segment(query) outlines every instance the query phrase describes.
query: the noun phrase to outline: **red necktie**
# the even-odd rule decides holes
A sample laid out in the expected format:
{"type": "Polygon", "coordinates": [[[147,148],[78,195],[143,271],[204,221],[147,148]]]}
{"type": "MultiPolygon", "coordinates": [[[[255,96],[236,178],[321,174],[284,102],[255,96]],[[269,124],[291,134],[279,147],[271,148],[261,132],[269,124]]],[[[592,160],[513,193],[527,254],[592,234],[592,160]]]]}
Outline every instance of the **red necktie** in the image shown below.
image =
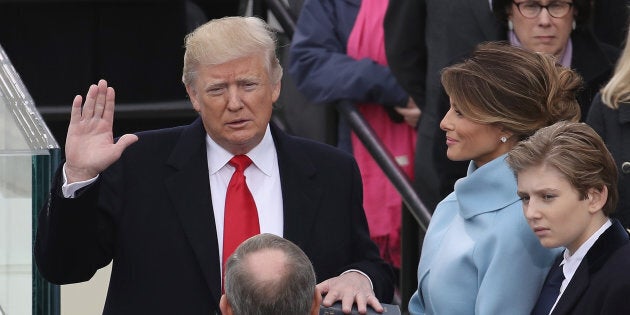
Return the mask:
{"type": "Polygon", "coordinates": [[[229,257],[240,244],[250,237],[255,235],[260,234],[260,229],[256,205],[251,193],[247,186],[244,174],[244,170],[253,162],[245,155],[236,155],[228,162],[236,169],[232,176],[227,189],[225,206],[224,219],[223,252],[223,269],[225,272],[225,263],[229,257]]]}

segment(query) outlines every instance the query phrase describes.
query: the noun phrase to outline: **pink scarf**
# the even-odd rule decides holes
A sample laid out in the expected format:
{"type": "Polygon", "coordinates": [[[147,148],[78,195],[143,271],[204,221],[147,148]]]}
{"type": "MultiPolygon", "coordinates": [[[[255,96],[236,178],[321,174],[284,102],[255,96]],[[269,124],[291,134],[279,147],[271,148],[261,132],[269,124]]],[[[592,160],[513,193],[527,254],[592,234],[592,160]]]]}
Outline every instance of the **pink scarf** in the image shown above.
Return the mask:
{"type": "MultiPolygon", "coordinates": [[[[351,136],[353,151],[362,175],[364,194],[364,207],[370,230],[371,237],[378,245],[383,258],[396,267],[400,267],[400,235],[402,200],[400,195],[353,132],[351,136]]],[[[385,12],[388,4],[388,0],[363,0],[352,31],[348,39],[347,48],[347,55],[356,59],[369,58],[382,65],[387,66],[384,43],[384,34],[383,25],[385,12]]],[[[358,109],[396,160],[404,172],[411,178],[413,174],[413,167],[416,138],[416,130],[405,123],[393,123],[384,109],[380,104],[357,104],[358,109]]]]}

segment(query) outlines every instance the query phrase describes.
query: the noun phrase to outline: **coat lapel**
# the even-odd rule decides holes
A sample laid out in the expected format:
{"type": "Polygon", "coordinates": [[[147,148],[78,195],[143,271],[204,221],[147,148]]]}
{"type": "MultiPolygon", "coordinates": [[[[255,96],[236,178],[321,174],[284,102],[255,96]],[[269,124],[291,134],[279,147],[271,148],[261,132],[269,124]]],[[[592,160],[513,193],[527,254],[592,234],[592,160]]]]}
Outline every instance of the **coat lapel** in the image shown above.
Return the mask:
{"type": "Polygon", "coordinates": [[[206,133],[199,118],[182,133],[167,163],[174,169],[173,175],[167,178],[165,182],[170,198],[174,205],[183,229],[197,258],[205,279],[212,293],[217,307],[221,294],[221,283],[219,255],[217,245],[218,243],[210,194],[209,175],[207,163],[205,139],[206,133]]]}
{"type": "Polygon", "coordinates": [[[579,266],[560,299],[551,315],[569,314],[578,303],[580,299],[588,287],[590,281],[591,275],[595,274],[605,264],[608,259],[617,249],[625,244],[629,241],[629,237],[628,233],[616,219],[612,219],[612,224],[597,240],[589,250],[579,266]]]}
{"type": "Polygon", "coordinates": [[[588,265],[588,261],[584,259],[576,271],[553,311],[551,315],[569,314],[573,308],[578,302],[580,298],[589,285],[590,277],[588,265]]]}
{"type": "Polygon", "coordinates": [[[304,153],[296,143],[296,140],[290,137],[273,125],[271,125],[271,129],[277,152],[282,191],[284,220],[283,226],[284,230],[284,238],[290,240],[302,248],[308,239],[314,224],[316,221],[318,205],[321,199],[322,190],[321,188],[324,183],[319,183],[316,176],[317,171],[309,156],[304,153]]]}
{"type": "Polygon", "coordinates": [[[577,69],[587,85],[591,84],[594,80],[606,75],[614,68],[614,61],[611,61],[607,54],[602,51],[601,47],[596,40],[593,35],[586,30],[579,30],[572,32],[571,36],[573,48],[573,53],[571,65],[572,69],[577,69]]]}

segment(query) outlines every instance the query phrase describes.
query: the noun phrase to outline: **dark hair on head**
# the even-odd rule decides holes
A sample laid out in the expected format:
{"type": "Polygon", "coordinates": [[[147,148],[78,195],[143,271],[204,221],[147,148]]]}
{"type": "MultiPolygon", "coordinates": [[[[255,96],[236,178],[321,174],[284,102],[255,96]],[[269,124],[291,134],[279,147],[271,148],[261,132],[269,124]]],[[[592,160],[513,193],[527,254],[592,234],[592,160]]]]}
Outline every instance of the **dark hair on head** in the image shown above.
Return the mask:
{"type": "MultiPolygon", "coordinates": [[[[573,9],[577,12],[575,16],[575,21],[578,27],[587,27],[590,20],[592,8],[591,1],[589,0],[573,0],[573,9]]],[[[495,15],[503,26],[507,28],[507,23],[509,14],[512,9],[513,0],[492,0],[492,9],[495,15]]]]}
{"type": "Polygon", "coordinates": [[[508,154],[506,160],[518,179],[518,173],[533,167],[542,166],[550,166],[558,170],[572,186],[576,189],[582,200],[588,198],[589,189],[596,189],[601,192],[605,185],[608,191],[608,198],[602,209],[604,214],[608,216],[615,211],[618,199],[617,180],[617,169],[614,159],[601,138],[591,127],[584,123],[559,122],[551,126],[541,129],[528,139],[517,144],[508,154]]]}
{"type": "Polygon", "coordinates": [[[556,63],[554,58],[550,55],[532,52],[522,48],[512,46],[505,42],[488,42],[480,44],[469,59],[446,68],[442,72],[442,84],[452,103],[464,116],[474,122],[482,124],[493,124],[513,133],[521,141],[539,129],[561,120],[578,121],[580,117],[580,107],[575,97],[582,86],[582,79],[577,73],[556,63]]]}

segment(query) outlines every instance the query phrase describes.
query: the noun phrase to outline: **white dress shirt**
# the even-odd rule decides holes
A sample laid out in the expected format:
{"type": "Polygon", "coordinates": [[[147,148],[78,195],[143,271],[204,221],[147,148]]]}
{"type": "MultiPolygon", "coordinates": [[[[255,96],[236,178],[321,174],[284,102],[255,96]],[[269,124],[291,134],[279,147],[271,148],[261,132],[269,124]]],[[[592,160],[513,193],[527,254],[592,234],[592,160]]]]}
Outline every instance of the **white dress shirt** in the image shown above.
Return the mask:
{"type": "MultiPolygon", "coordinates": [[[[246,154],[253,162],[244,172],[247,185],[251,192],[257,208],[261,233],[270,233],[283,237],[283,205],[280,176],[275,145],[268,125],[265,134],[261,142],[246,154]]],[[[218,242],[220,261],[222,261],[223,247],[224,214],[226,194],[228,185],[235,168],[228,163],[234,155],[230,153],[220,146],[208,136],[206,136],[206,143],[210,185],[213,209],[218,242]]]]}

